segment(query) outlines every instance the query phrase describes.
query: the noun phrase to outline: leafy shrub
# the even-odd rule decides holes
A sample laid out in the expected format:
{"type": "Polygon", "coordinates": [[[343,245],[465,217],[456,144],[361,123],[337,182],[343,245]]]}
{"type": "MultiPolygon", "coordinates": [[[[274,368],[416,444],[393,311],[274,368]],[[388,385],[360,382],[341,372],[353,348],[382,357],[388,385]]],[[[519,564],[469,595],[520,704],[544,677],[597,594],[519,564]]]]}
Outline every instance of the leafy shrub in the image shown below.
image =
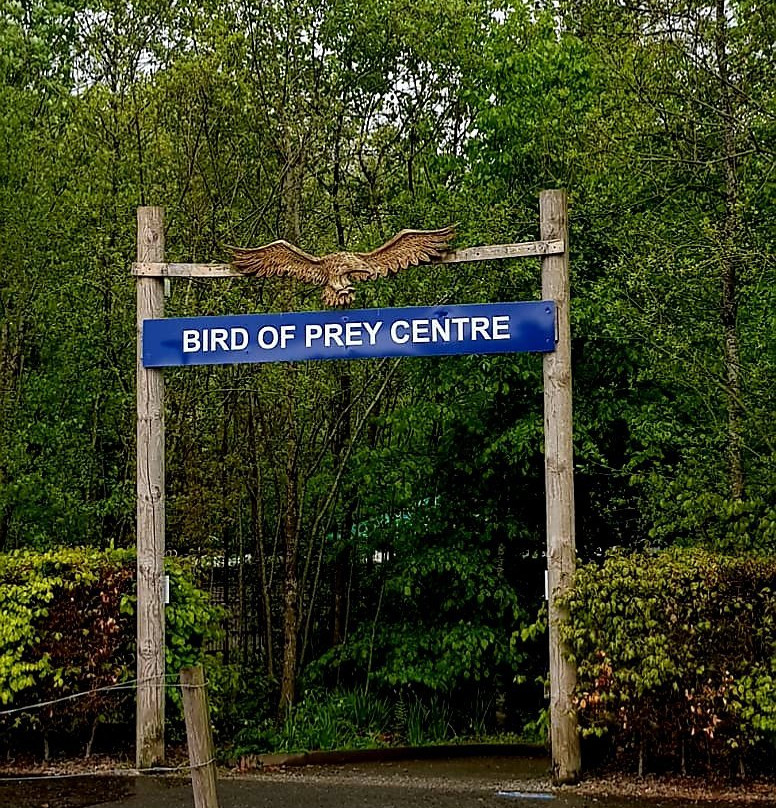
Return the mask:
{"type": "MultiPolygon", "coordinates": [[[[94,550],[62,549],[41,553],[20,551],[0,556],[0,605],[4,618],[0,626],[0,700],[6,708],[49,701],[116,684],[126,679],[131,661],[130,639],[133,629],[120,606],[132,587],[132,572],[125,553],[102,554],[94,550]]],[[[51,731],[85,731],[108,713],[119,711],[126,700],[121,693],[102,692],[29,711],[12,713],[5,720],[18,730],[41,730],[46,741],[51,731]]]]}
{"type": "MultiPolygon", "coordinates": [[[[76,740],[92,739],[99,721],[132,723],[133,689],[100,690],[135,678],[135,593],[135,555],[127,550],[100,551],[89,548],[62,548],[45,552],[21,551],[0,555],[0,675],[0,701],[6,710],[60,699],[84,692],[89,695],[0,716],[7,742],[42,733],[45,740],[51,732],[63,733],[76,740]]],[[[184,567],[176,560],[167,564],[171,580],[171,602],[167,609],[167,665],[170,672],[208,657],[203,651],[219,635],[221,611],[208,602],[206,595],[194,587],[184,567]]],[[[210,680],[218,681],[217,668],[210,661],[210,680]]],[[[171,690],[172,698],[179,698],[178,690],[171,690]]]]}
{"type": "Polygon", "coordinates": [[[569,603],[571,618],[568,637],[579,671],[577,702],[584,735],[610,738],[613,753],[642,766],[646,761],[683,770],[723,763],[743,765],[744,756],[754,759],[776,741],[776,559],[771,557],[729,557],[698,550],[675,549],[658,553],[610,553],[601,566],[589,565],[579,568],[569,603]]]}
{"type": "Polygon", "coordinates": [[[372,748],[401,744],[417,746],[447,741],[455,735],[452,725],[452,711],[448,702],[436,695],[424,700],[411,693],[403,691],[391,698],[360,690],[329,693],[312,691],[306,694],[305,698],[291,709],[280,728],[269,718],[255,722],[246,719],[243,729],[237,734],[234,755],[248,755],[271,751],[294,752],[314,750],[330,750],[372,748]]]}
{"type": "MultiPolygon", "coordinates": [[[[379,564],[361,583],[366,589],[347,639],[327,650],[305,669],[305,680],[324,689],[342,681],[358,683],[389,698],[418,698],[427,708],[434,699],[457,707],[452,719],[457,730],[465,732],[475,713],[482,729],[495,727],[495,698],[515,690],[516,671],[526,676],[532,663],[523,646],[510,641],[515,629],[529,620],[521,595],[505,573],[497,548],[491,548],[489,536],[458,533],[445,528],[439,504],[427,503],[418,519],[406,518],[390,529],[395,555],[379,564]],[[488,694],[487,718],[482,713],[483,692],[488,694]]],[[[389,537],[381,533],[369,537],[377,551],[389,537]]]]}
{"type": "Polygon", "coordinates": [[[273,751],[297,752],[301,751],[370,748],[385,745],[391,738],[387,732],[392,723],[392,708],[389,701],[361,691],[351,691],[326,694],[308,693],[303,700],[292,708],[279,728],[269,719],[255,724],[248,722],[237,735],[235,753],[239,755],[273,751]]]}

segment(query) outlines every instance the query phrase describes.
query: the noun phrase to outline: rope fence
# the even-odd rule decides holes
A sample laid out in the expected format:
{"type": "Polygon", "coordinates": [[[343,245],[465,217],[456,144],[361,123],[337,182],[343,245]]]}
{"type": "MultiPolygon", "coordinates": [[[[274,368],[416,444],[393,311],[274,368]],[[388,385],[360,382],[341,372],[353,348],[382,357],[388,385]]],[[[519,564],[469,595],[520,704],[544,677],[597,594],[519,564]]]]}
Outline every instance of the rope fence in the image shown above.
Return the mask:
{"type": "MultiPolygon", "coordinates": [[[[161,687],[189,691],[205,690],[208,684],[207,680],[191,683],[180,681],[181,674],[165,674],[157,676],[129,680],[63,696],[58,698],[0,710],[0,717],[33,711],[101,693],[126,690],[135,690],[140,686],[154,683],[161,687]]],[[[215,755],[201,762],[187,763],[174,766],[156,766],[143,768],[135,767],[104,769],[80,772],[52,773],[11,776],[0,776],[0,784],[96,777],[117,776],[136,776],[154,774],[170,774],[196,771],[215,764],[215,755]]]]}
{"type": "Polygon", "coordinates": [[[216,758],[212,757],[205,761],[192,764],[188,763],[169,767],[160,766],[144,768],[131,767],[123,768],[104,769],[93,771],[31,775],[7,776],[0,777],[0,783],[17,783],[21,782],[94,777],[119,776],[137,776],[153,774],[171,774],[185,772],[204,768],[216,762],[216,758]]]}
{"type": "Polygon", "coordinates": [[[70,694],[59,698],[4,710],[0,710],[0,716],[9,715],[21,712],[27,712],[103,692],[125,690],[135,690],[138,686],[155,682],[166,688],[181,689],[198,689],[205,688],[208,683],[198,684],[186,684],[179,682],[167,682],[168,678],[179,678],[179,674],[167,674],[159,676],[129,680],[111,685],[104,686],[81,692],[70,694]]]}

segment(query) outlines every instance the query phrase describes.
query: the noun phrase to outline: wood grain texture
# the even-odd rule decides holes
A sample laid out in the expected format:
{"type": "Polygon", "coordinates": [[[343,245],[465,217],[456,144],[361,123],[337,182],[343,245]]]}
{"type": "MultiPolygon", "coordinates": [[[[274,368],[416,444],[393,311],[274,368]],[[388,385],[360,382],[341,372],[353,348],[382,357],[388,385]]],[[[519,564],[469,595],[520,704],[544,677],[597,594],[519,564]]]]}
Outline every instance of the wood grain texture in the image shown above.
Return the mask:
{"type": "MultiPolygon", "coordinates": [[[[576,667],[568,659],[568,649],[560,637],[560,627],[569,620],[568,612],[559,605],[559,599],[568,593],[572,585],[576,564],[572,427],[572,398],[569,306],[570,302],[569,261],[567,251],[559,255],[548,255],[542,259],[542,298],[556,302],[556,350],[543,356],[546,510],[550,663],[550,726],[553,779],[556,784],[573,783],[579,779],[581,764],[579,733],[573,695],[576,684],[576,667]]],[[[568,218],[565,192],[559,190],[543,191],[540,197],[540,230],[542,239],[568,241],[568,218]]]]}
{"type": "MultiPolygon", "coordinates": [[[[562,239],[496,245],[486,245],[450,251],[439,257],[430,259],[429,264],[444,264],[499,260],[524,257],[538,257],[563,253],[565,247],[562,239]]],[[[205,263],[183,263],[139,261],[132,265],[132,273],[139,277],[188,277],[213,278],[244,277],[244,274],[235,269],[229,264],[205,263]]]]}
{"type": "Polygon", "coordinates": [[[206,686],[202,665],[180,670],[182,693],[194,802],[195,808],[220,808],[217,790],[216,766],[206,686]]]}
{"type": "Polygon", "coordinates": [[[564,249],[564,244],[562,240],[556,239],[496,245],[486,245],[453,251],[438,259],[433,260],[432,263],[458,263],[497,260],[513,258],[532,257],[563,253],[564,249]]]}
{"type": "MultiPolygon", "coordinates": [[[[144,368],[142,362],[142,324],[145,319],[164,317],[164,296],[163,281],[155,277],[138,277],[136,282],[137,302],[137,667],[136,764],[138,768],[147,768],[164,763],[164,699],[165,647],[164,624],[163,563],[165,548],[164,382],[161,369],[144,368]]],[[[163,210],[157,207],[140,207],[137,212],[137,257],[139,262],[162,262],[164,258],[163,210]]]]}

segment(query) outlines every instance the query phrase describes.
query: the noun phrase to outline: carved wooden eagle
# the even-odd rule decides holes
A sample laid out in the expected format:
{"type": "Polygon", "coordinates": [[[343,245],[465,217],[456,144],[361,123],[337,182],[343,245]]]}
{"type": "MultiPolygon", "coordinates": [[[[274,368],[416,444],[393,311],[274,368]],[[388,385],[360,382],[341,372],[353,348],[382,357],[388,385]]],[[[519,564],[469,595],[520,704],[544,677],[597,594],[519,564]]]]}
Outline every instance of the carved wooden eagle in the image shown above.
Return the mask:
{"type": "Polygon", "coordinates": [[[440,230],[428,231],[404,229],[378,249],[365,253],[336,252],[320,257],[313,256],[284,240],[279,240],[258,248],[231,248],[233,253],[232,265],[239,272],[260,277],[291,276],[323,287],[322,298],[327,305],[349,305],[354,299],[354,282],[385,277],[408,267],[442,256],[448,250],[448,244],[454,236],[455,225],[440,230]]]}

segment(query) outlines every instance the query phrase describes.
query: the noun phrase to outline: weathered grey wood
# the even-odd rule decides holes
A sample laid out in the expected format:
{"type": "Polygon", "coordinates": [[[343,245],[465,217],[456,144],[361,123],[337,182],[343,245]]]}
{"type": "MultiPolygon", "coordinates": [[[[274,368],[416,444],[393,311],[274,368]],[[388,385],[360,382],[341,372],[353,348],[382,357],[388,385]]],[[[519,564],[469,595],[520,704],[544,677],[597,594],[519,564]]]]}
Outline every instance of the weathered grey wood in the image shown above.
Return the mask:
{"type": "MultiPolygon", "coordinates": [[[[549,240],[497,245],[487,245],[452,251],[437,259],[432,259],[431,264],[462,263],[524,257],[531,257],[560,254],[565,250],[563,240],[549,240]]],[[[132,266],[132,273],[139,277],[199,277],[206,278],[245,277],[229,264],[185,263],[139,261],[132,266]]]]}
{"type": "MultiPolygon", "coordinates": [[[[560,635],[561,626],[569,621],[568,611],[560,606],[559,599],[568,593],[572,585],[576,562],[572,430],[572,398],[569,309],[570,293],[568,252],[542,258],[542,298],[556,302],[557,332],[556,350],[543,356],[544,390],[544,420],[549,627],[550,659],[550,719],[553,780],[558,784],[577,782],[581,766],[579,734],[573,695],[576,684],[576,667],[567,659],[568,650],[560,635]]],[[[568,246],[568,217],[565,191],[550,190],[540,193],[540,236],[546,240],[561,240],[568,246]]]]}
{"type": "Polygon", "coordinates": [[[433,259],[431,263],[458,263],[495,260],[513,258],[540,256],[564,253],[564,242],[558,239],[496,245],[487,245],[452,251],[437,259],[433,259]]]}
{"type": "MultiPolygon", "coordinates": [[[[164,384],[162,370],[142,366],[142,324],[145,319],[164,317],[164,295],[163,280],[152,277],[138,277],[136,282],[137,302],[137,659],[136,764],[141,770],[164,763],[164,688],[165,659],[163,569],[165,545],[164,419],[164,384]]],[[[158,207],[140,207],[137,212],[137,262],[162,262],[164,258],[163,210],[158,207]]]]}
{"type": "Polygon", "coordinates": [[[217,789],[215,757],[206,688],[202,666],[195,667],[182,669],[180,673],[193,794],[195,808],[219,808],[217,789]]]}
{"type": "Polygon", "coordinates": [[[132,274],[139,277],[183,278],[188,277],[217,278],[240,277],[247,277],[233,268],[230,264],[204,263],[179,263],[157,262],[138,262],[132,265],[132,274]]]}

